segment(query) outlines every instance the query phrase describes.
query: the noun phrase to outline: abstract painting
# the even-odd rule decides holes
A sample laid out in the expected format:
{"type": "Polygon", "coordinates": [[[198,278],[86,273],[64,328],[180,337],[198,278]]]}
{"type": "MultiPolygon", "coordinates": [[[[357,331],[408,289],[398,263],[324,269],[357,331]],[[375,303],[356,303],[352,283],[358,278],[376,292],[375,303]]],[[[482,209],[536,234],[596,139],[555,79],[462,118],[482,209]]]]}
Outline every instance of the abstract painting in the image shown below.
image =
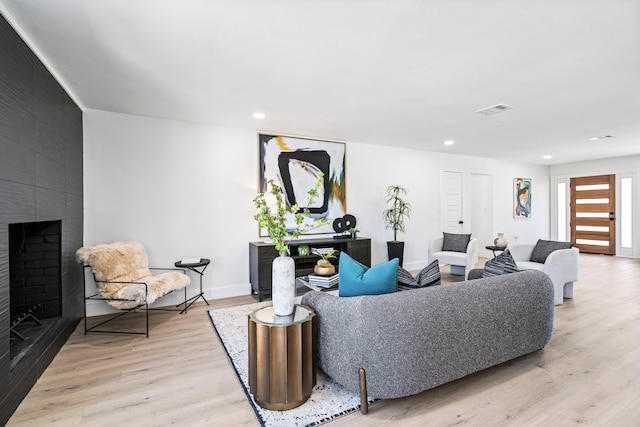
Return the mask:
{"type": "Polygon", "coordinates": [[[531,195],[532,180],[529,178],[514,178],[514,218],[530,218],[532,213],[531,208],[531,204],[532,200],[531,195]]]}
{"type": "MultiPolygon", "coordinates": [[[[302,207],[309,207],[313,219],[322,218],[340,218],[346,214],[345,143],[326,141],[295,137],[266,134],[258,134],[260,154],[260,192],[266,192],[270,190],[267,184],[270,179],[282,187],[286,201],[289,206],[296,204],[302,207]],[[315,187],[316,179],[320,173],[324,174],[324,187],[323,192],[315,201],[313,205],[309,206],[308,201],[308,191],[315,187]]],[[[314,230],[309,233],[333,233],[330,223],[314,230]]],[[[293,217],[287,219],[287,223],[294,227],[293,217]]]]}

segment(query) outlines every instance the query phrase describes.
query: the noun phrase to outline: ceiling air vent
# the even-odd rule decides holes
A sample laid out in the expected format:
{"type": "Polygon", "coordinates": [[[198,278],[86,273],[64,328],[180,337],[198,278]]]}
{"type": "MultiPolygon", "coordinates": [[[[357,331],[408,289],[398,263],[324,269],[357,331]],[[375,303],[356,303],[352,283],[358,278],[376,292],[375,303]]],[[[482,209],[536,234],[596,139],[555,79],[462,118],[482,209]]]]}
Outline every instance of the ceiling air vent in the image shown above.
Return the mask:
{"type": "Polygon", "coordinates": [[[478,113],[487,116],[496,114],[514,108],[510,106],[503,104],[499,104],[492,106],[475,111],[475,113],[478,113]]]}

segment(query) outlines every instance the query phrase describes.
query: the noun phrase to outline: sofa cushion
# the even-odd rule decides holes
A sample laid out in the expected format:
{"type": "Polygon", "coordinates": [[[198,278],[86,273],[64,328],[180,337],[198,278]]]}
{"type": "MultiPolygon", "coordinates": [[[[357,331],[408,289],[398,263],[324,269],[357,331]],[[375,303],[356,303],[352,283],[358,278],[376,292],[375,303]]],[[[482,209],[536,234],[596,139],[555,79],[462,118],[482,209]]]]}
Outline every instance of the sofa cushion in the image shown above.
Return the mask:
{"type": "Polygon", "coordinates": [[[468,275],[467,280],[474,280],[483,278],[484,269],[482,268],[475,268],[471,270],[468,275]]]}
{"type": "Polygon", "coordinates": [[[553,251],[561,249],[568,249],[572,247],[574,243],[570,242],[550,241],[539,239],[536,244],[532,252],[530,260],[531,262],[545,263],[546,259],[553,251]]]}
{"type": "Polygon", "coordinates": [[[466,257],[467,259],[466,253],[446,251],[441,251],[439,252],[435,252],[431,254],[434,260],[437,259],[440,264],[461,265],[466,265],[466,257]]]}
{"type": "Polygon", "coordinates": [[[483,276],[481,277],[490,277],[505,274],[513,273],[518,271],[518,267],[516,263],[510,253],[508,248],[499,255],[493,259],[486,262],[484,267],[483,276]]]}
{"type": "Polygon", "coordinates": [[[410,272],[401,267],[398,267],[398,290],[405,290],[440,285],[441,283],[441,278],[438,259],[436,259],[431,263],[419,272],[415,278],[410,272]]]}
{"type": "Polygon", "coordinates": [[[443,232],[443,244],[442,251],[459,252],[465,253],[471,238],[471,234],[456,234],[443,232]]]}
{"type": "Polygon", "coordinates": [[[519,271],[532,270],[544,271],[544,264],[535,262],[527,261],[517,261],[516,264],[519,270],[519,271]]]}
{"type": "Polygon", "coordinates": [[[339,261],[339,279],[338,292],[340,297],[346,297],[364,295],[376,295],[396,292],[398,283],[397,278],[398,272],[399,260],[395,258],[385,263],[378,264],[370,268],[356,261],[347,254],[343,252],[340,256],[339,261]]]}

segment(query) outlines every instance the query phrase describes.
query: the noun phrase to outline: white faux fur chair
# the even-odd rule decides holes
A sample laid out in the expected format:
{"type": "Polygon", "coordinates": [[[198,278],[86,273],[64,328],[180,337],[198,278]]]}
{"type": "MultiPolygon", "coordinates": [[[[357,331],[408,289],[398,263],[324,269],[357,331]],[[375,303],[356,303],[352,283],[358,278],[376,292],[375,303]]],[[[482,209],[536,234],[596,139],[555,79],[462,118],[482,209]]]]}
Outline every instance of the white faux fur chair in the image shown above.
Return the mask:
{"type": "MultiPolygon", "coordinates": [[[[183,269],[169,268],[149,268],[146,250],[140,242],[130,241],[122,241],[92,246],[82,247],[76,251],[76,259],[86,267],[90,267],[94,277],[98,293],[85,298],[85,302],[92,299],[103,300],[112,307],[130,312],[142,307],[148,311],[148,306],[161,297],[175,290],[185,288],[185,302],[186,300],[186,287],[190,282],[190,278],[183,269]],[[153,275],[151,270],[167,270],[167,272],[153,275]]],[[[85,333],[107,322],[104,322],[87,330],[86,324],[86,309],[85,312],[85,333]]],[[[148,337],[148,314],[146,333],[148,337]]],[[[95,330],[95,332],[113,332],[95,330]]]]}
{"type": "Polygon", "coordinates": [[[575,248],[561,249],[555,250],[548,255],[544,263],[534,262],[530,260],[536,244],[519,244],[509,245],[508,248],[519,270],[528,270],[533,269],[542,271],[550,277],[553,283],[555,295],[554,299],[555,305],[563,305],[563,298],[573,298],[573,287],[574,281],[577,281],[579,276],[579,250],[575,248]]]}
{"type": "Polygon", "coordinates": [[[455,275],[463,275],[465,279],[468,277],[468,272],[474,268],[478,260],[478,240],[474,238],[471,238],[468,244],[465,252],[443,251],[443,247],[444,237],[436,237],[430,243],[428,251],[428,263],[431,263],[433,260],[438,259],[439,264],[449,264],[451,273],[455,275]]]}

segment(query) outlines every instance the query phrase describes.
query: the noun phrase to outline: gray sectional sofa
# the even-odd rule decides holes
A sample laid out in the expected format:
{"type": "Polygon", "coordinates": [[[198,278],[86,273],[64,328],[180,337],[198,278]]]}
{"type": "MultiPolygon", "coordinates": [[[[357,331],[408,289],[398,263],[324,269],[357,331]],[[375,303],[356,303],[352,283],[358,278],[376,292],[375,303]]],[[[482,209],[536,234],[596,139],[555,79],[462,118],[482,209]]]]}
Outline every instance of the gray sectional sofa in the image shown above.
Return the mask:
{"type": "Polygon", "coordinates": [[[506,275],[375,296],[340,297],[331,294],[314,291],[303,295],[302,303],[314,309],[318,316],[317,350],[319,367],[336,381],[351,391],[362,393],[359,371],[362,367],[366,373],[366,394],[371,398],[385,399],[412,395],[495,365],[543,348],[551,339],[554,317],[554,290],[550,277],[539,271],[526,271],[506,275]]]}

